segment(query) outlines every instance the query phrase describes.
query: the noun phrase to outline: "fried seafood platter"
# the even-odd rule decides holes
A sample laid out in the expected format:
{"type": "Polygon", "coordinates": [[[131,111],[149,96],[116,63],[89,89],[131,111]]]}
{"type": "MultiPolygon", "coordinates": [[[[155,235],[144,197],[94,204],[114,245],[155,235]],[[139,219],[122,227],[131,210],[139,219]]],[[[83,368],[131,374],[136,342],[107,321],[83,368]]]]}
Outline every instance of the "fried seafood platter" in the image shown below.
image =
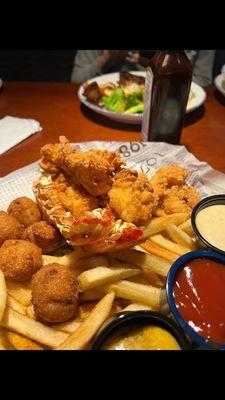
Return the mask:
{"type": "Polygon", "coordinates": [[[147,175],[126,167],[126,163],[117,152],[94,150],[79,153],[73,149],[65,137],[60,137],[59,143],[45,145],[41,150],[41,175],[33,185],[36,202],[25,197],[16,198],[10,203],[6,212],[0,210],[0,350],[42,350],[46,349],[73,350],[90,349],[97,334],[108,318],[122,311],[152,310],[159,311],[161,291],[168,272],[173,262],[182,255],[197,248],[190,217],[193,208],[200,199],[199,194],[195,188],[186,184],[189,171],[177,165],[170,165],[160,168],[150,180],[147,175]]]}

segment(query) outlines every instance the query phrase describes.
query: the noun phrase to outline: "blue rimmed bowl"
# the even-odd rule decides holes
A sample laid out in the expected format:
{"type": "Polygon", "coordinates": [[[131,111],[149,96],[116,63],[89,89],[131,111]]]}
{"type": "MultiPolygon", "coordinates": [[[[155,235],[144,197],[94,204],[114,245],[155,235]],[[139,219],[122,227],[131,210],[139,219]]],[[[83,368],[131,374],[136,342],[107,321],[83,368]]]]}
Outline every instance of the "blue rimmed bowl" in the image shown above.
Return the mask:
{"type": "Polygon", "coordinates": [[[177,274],[180,268],[184,266],[184,264],[194,259],[199,258],[207,258],[221,263],[225,265],[225,257],[219,254],[212,252],[204,250],[198,250],[187,253],[176,260],[173,264],[168,274],[166,282],[166,291],[167,299],[170,311],[176,321],[186,334],[192,342],[197,343],[201,348],[210,349],[218,349],[225,350],[225,343],[223,344],[216,343],[201,336],[193,329],[190,326],[183,318],[180,313],[176,305],[173,293],[174,284],[176,279],[177,274]]]}

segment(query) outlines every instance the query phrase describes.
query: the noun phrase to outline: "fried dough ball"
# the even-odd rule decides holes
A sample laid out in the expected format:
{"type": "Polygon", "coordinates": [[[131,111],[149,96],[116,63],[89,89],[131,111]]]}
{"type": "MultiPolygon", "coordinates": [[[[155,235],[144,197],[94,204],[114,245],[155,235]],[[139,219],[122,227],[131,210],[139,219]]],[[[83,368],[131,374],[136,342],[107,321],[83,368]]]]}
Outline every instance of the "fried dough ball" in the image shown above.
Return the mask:
{"type": "Polygon", "coordinates": [[[24,281],[29,280],[34,273],[38,271],[42,264],[42,253],[40,248],[34,244],[27,241],[21,240],[6,240],[0,249],[0,268],[3,272],[6,278],[15,281],[24,281]]]}
{"type": "Polygon", "coordinates": [[[24,229],[23,227],[18,220],[4,212],[5,211],[0,211],[0,247],[4,242],[5,241],[11,239],[20,239],[24,229]]]}
{"type": "Polygon", "coordinates": [[[27,240],[34,243],[40,248],[41,248],[43,253],[46,254],[53,252],[59,248],[62,243],[62,237],[59,231],[54,227],[47,222],[45,221],[39,221],[30,226],[26,228],[23,234],[22,239],[27,240]]]}
{"type": "Polygon", "coordinates": [[[52,263],[43,267],[33,276],[31,284],[32,294],[32,301],[37,319],[46,323],[57,323],[64,322],[71,319],[76,314],[78,295],[78,284],[74,273],[68,268],[62,265],[56,263],[52,263]]]}
{"type": "Polygon", "coordinates": [[[41,220],[42,216],[41,217],[41,212],[37,204],[32,200],[26,197],[21,197],[16,199],[11,202],[8,208],[8,214],[16,218],[20,223],[26,226],[28,226],[41,220]]]}

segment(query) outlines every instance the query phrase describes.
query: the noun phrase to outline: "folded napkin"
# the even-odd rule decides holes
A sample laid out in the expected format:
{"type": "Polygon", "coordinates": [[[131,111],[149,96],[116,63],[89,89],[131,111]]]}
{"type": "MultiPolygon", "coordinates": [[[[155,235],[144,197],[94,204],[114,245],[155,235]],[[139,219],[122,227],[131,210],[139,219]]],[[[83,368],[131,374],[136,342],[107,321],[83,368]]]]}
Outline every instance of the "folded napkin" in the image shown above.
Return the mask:
{"type": "Polygon", "coordinates": [[[42,130],[39,122],[35,120],[31,119],[25,119],[8,116],[0,119],[0,154],[1,154],[13,147],[31,135],[42,130]]]}

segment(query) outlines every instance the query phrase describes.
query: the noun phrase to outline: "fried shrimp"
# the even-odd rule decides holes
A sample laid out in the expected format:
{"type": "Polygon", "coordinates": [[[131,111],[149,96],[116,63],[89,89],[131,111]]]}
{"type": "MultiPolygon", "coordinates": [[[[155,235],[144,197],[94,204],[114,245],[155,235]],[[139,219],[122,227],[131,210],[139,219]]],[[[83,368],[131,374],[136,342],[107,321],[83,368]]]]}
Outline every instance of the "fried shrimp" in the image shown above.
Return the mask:
{"type": "Polygon", "coordinates": [[[200,195],[196,189],[192,186],[186,185],[181,186],[173,186],[165,192],[165,195],[160,199],[160,204],[162,208],[167,214],[180,213],[190,213],[194,207],[200,200],[200,195]]]}
{"type": "Polygon", "coordinates": [[[41,168],[46,172],[51,173],[58,173],[62,172],[76,185],[83,187],[90,195],[97,196],[101,196],[107,194],[112,185],[113,179],[113,175],[120,170],[125,163],[121,158],[118,152],[103,150],[93,150],[95,149],[80,153],[75,151],[70,145],[68,140],[64,137],[60,137],[60,142],[57,144],[53,144],[45,145],[41,150],[41,155],[42,157],[40,163],[41,168]]]}
{"type": "Polygon", "coordinates": [[[58,173],[62,171],[63,170],[63,166],[66,155],[74,152],[74,151],[70,145],[70,144],[66,137],[60,135],[59,139],[59,143],[55,144],[48,144],[42,147],[40,153],[41,153],[41,157],[40,166],[45,172],[52,173],[58,173]]]}
{"type": "Polygon", "coordinates": [[[144,225],[152,218],[152,211],[156,208],[158,201],[157,197],[153,193],[153,189],[146,175],[130,169],[124,169],[115,175],[114,182],[112,188],[108,193],[110,201],[109,204],[112,209],[114,209],[119,216],[124,221],[136,224],[138,226],[144,225]]]}
{"type": "Polygon", "coordinates": [[[177,165],[168,165],[170,166],[165,166],[157,170],[157,171],[151,179],[150,182],[152,185],[154,192],[154,194],[158,196],[160,198],[165,194],[166,190],[175,185],[180,186],[184,183],[188,175],[188,172],[183,168],[177,165]]]}
{"type": "Polygon", "coordinates": [[[68,155],[65,159],[65,172],[69,175],[73,182],[77,184],[82,186],[88,193],[94,196],[102,196],[108,193],[112,185],[113,181],[113,176],[116,172],[120,171],[121,167],[124,163],[120,157],[119,153],[111,151],[94,150],[90,150],[83,153],[72,153],[68,155]]]}

